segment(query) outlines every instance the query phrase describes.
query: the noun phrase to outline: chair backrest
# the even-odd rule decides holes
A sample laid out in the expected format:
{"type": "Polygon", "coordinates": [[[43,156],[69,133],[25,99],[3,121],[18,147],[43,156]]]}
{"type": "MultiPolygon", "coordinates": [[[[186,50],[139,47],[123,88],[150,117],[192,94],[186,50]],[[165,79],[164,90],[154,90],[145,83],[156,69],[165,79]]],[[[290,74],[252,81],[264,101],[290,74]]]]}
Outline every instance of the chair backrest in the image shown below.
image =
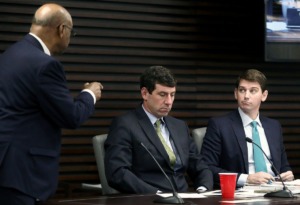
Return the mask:
{"type": "Polygon", "coordinates": [[[192,130],[191,134],[196,144],[199,151],[201,151],[202,143],[203,143],[203,139],[205,135],[206,131],[207,128],[205,127],[200,127],[202,128],[197,128],[192,130]]]}
{"type": "Polygon", "coordinates": [[[107,134],[101,134],[103,135],[98,135],[94,136],[92,140],[93,144],[94,152],[96,160],[99,176],[101,182],[102,190],[102,194],[105,195],[111,194],[115,194],[119,193],[118,191],[110,187],[108,184],[105,173],[105,169],[104,158],[105,154],[104,143],[107,137],[107,134]]]}

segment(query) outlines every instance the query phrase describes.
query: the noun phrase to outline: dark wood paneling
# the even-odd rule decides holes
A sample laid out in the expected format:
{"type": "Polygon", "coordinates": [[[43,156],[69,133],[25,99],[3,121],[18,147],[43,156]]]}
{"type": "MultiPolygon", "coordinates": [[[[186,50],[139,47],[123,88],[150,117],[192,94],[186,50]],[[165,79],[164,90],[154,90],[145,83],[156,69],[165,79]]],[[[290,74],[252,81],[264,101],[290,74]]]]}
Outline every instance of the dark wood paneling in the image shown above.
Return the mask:
{"type": "MultiPolygon", "coordinates": [[[[141,100],[138,86],[139,76],[146,67],[157,64],[163,65],[173,70],[178,79],[178,85],[176,99],[173,110],[171,114],[184,120],[188,123],[191,129],[207,125],[207,121],[211,117],[224,114],[231,110],[236,108],[233,92],[235,80],[240,71],[250,68],[256,68],[265,72],[269,80],[269,96],[267,102],[263,103],[262,113],[279,120],[283,124],[284,140],[289,160],[298,179],[300,175],[299,149],[300,145],[299,133],[300,99],[300,71],[298,63],[276,63],[264,62],[264,30],[263,1],[256,1],[241,3],[236,1],[154,0],[147,1],[137,0],[78,1],[74,0],[67,1],[55,1],[66,7],[72,15],[78,36],[72,39],[70,46],[64,55],[58,57],[64,64],[70,88],[74,97],[80,91],[83,84],[87,81],[101,81],[104,85],[103,97],[96,105],[96,110],[93,116],[77,130],[63,130],[61,161],[59,181],[64,189],[77,189],[82,182],[95,183],[99,182],[91,141],[92,136],[99,134],[106,133],[113,118],[137,106],[141,100]]],[[[36,8],[46,1],[40,0],[25,1],[17,0],[0,0],[0,52],[6,49],[9,45],[18,40],[29,31],[32,15],[36,8]]]]}

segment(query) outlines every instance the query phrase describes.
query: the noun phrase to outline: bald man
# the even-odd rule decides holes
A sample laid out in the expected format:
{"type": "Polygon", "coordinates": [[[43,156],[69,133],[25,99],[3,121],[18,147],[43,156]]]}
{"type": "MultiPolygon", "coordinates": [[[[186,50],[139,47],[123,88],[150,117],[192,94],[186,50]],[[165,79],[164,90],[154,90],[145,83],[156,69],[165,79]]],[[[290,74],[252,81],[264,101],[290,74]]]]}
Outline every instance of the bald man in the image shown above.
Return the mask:
{"type": "Polygon", "coordinates": [[[102,85],[98,82],[85,83],[82,90],[74,100],[68,88],[62,64],[52,56],[63,53],[68,46],[72,35],[74,35],[72,18],[68,11],[60,5],[54,4],[45,4],[38,9],[33,18],[29,34],[6,50],[0,57],[0,204],[7,205],[32,205],[45,200],[55,192],[57,187],[61,138],[61,128],[74,129],[78,127],[90,117],[94,111],[95,104],[101,97],[102,85]]]}

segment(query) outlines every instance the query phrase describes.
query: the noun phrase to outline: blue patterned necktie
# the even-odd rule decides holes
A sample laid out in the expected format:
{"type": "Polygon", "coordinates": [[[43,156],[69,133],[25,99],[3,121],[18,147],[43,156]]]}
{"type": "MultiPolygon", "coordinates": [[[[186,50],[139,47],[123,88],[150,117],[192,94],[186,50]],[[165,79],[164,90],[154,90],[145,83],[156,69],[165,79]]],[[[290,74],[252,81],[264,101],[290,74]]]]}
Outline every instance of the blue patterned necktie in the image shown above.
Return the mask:
{"type": "MultiPolygon", "coordinates": [[[[255,172],[267,172],[267,169],[262,150],[259,148],[254,144],[253,145],[253,153],[255,169],[255,172]]],[[[252,138],[253,142],[257,144],[257,145],[261,147],[260,139],[259,134],[257,128],[257,123],[258,122],[254,121],[252,123],[251,121],[252,129],[252,138]]]]}
{"type": "Polygon", "coordinates": [[[161,141],[166,151],[169,156],[170,162],[172,167],[174,167],[174,165],[176,161],[176,157],[173,151],[167,144],[167,143],[163,137],[161,130],[161,121],[160,119],[158,120],[153,124],[155,124],[155,128],[156,132],[159,137],[159,138],[161,141]]]}

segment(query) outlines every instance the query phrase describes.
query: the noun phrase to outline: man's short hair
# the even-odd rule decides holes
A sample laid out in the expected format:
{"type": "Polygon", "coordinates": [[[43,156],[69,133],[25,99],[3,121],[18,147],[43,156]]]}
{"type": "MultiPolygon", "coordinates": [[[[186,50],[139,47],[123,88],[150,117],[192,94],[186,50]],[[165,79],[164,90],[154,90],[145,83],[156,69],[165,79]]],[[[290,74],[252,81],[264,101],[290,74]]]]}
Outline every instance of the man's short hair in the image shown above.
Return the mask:
{"type": "Polygon", "coordinates": [[[173,74],[170,70],[162,66],[152,66],[148,68],[147,68],[141,76],[140,79],[140,88],[141,88],[145,87],[148,91],[151,94],[155,88],[156,83],[157,84],[160,84],[169,87],[175,87],[177,83],[173,74]]]}
{"type": "Polygon", "coordinates": [[[263,93],[267,88],[267,79],[263,73],[258,70],[254,69],[248,69],[239,75],[236,82],[236,88],[238,88],[241,80],[243,79],[244,80],[252,82],[258,82],[260,85],[263,93]]]}

